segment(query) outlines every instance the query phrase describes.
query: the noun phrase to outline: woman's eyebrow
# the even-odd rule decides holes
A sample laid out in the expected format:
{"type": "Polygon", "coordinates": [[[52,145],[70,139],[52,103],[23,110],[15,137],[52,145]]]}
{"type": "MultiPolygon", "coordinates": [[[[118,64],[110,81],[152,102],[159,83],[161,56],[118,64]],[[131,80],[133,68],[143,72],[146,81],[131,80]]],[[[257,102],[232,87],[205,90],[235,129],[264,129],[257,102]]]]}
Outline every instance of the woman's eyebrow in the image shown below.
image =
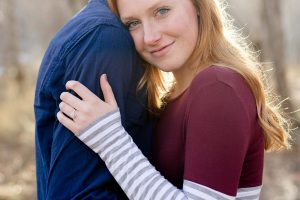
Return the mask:
{"type": "Polygon", "coordinates": [[[133,17],[122,17],[120,18],[122,22],[126,22],[134,19],[133,17]]]}
{"type": "MultiPolygon", "coordinates": [[[[156,2],[152,5],[147,8],[146,7],[146,12],[151,12],[157,8],[158,7],[171,1],[169,0],[156,0],[156,2]]],[[[124,17],[120,17],[121,21],[128,21],[134,19],[134,17],[128,16],[125,15],[124,17]]]]}

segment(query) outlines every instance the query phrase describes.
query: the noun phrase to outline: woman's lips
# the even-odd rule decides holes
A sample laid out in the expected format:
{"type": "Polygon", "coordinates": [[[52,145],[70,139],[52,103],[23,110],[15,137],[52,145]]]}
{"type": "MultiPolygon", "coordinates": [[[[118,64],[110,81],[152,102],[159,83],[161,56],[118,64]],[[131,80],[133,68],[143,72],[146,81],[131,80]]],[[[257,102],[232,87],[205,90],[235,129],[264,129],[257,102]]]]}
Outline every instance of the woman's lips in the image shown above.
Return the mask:
{"type": "Polygon", "coordinates": [[[155,50],[151,51],[150,50],[151,55],[152,55],[156,57],[160,57],[164,55],[169,52],[169,51],[174,43],[174,42],[171,43],[155,50]]]}

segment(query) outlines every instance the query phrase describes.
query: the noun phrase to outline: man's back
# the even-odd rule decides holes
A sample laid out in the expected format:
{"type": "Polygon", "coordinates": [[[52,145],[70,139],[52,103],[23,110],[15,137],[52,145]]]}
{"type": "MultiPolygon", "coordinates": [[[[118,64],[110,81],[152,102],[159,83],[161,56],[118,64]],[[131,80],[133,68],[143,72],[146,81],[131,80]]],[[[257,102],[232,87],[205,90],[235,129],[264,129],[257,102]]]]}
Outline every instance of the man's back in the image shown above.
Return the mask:
{"type": "Polygon", "coordinates": [[[137,99],[136,86],[143,72],[141,67],[141,63],[135,51],[130,35],[106,6],[104,0],[91,0],[87,6],[67,23],[56,35],[49,46],[42,62],[37,83],[35,100],[36,132],[36,151],[37,173],[38,199],[120,199],[125,198],[119,187],[116,183],[99,157],[78,140],[56,120],[56,115],[60,101],[59,97],[61,92],[65,91],[65,83],[69,80],[78,80],[102,98],[99,87],[99,75],[106,73],[116,96],[122,115],[122,123],[138,145],[147,152],[149,147],[149,137],[151,129],[145,127],[147,120],[147,114],[145,109],[146,99],[144,92],[139,92],[137,99]]]}

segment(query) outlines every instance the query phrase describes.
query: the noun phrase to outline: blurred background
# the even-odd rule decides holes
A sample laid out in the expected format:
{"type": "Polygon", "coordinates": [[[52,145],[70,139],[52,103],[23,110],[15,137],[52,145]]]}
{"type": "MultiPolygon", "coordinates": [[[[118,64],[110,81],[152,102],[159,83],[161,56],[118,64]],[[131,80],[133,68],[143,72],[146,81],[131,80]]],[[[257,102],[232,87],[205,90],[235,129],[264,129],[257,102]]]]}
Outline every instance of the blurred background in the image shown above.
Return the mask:
{"type": "MultiPolygon", "coordinates": [[[[50,40],[63,24],[85,5],[88,0],[62,0],[58,1],[34,0],[0,0],[0,128],[0,200],[7,200],[36,199],[34,145],[34,122],[33,107],[34,91],[39,65],[50,40]]],[[[268,67],[269,80],[283,100],[287,98],[282,104],[294,123],[293,140],[293,150],[277,153],[266,153],[266,158],[264,176],[264,185],[261,200],[300,200],[300,130],[296,128],[299,126],[300,111],[296,112],[300,107],[300,0],[228,0],[228,10],[235,20],[236,25],[261,53],[261,60],[273,64],[272,70],[268,67]]]]}

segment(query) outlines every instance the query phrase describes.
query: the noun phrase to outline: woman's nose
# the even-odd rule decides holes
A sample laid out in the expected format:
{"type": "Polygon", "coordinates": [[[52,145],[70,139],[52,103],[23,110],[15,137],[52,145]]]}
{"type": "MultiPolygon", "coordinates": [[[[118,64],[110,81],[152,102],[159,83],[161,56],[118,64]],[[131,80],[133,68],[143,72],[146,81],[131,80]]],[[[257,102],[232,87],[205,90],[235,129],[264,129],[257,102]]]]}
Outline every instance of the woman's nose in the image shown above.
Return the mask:
{"type": "Polygon", "coordinates": [[[161,33],[158,28],[154,25],[150,24],[146,24],[145,26],[144,24],[144,43],[147,45],[154,45],[158,43],[158,42],[161,38],[161,33]]]}

